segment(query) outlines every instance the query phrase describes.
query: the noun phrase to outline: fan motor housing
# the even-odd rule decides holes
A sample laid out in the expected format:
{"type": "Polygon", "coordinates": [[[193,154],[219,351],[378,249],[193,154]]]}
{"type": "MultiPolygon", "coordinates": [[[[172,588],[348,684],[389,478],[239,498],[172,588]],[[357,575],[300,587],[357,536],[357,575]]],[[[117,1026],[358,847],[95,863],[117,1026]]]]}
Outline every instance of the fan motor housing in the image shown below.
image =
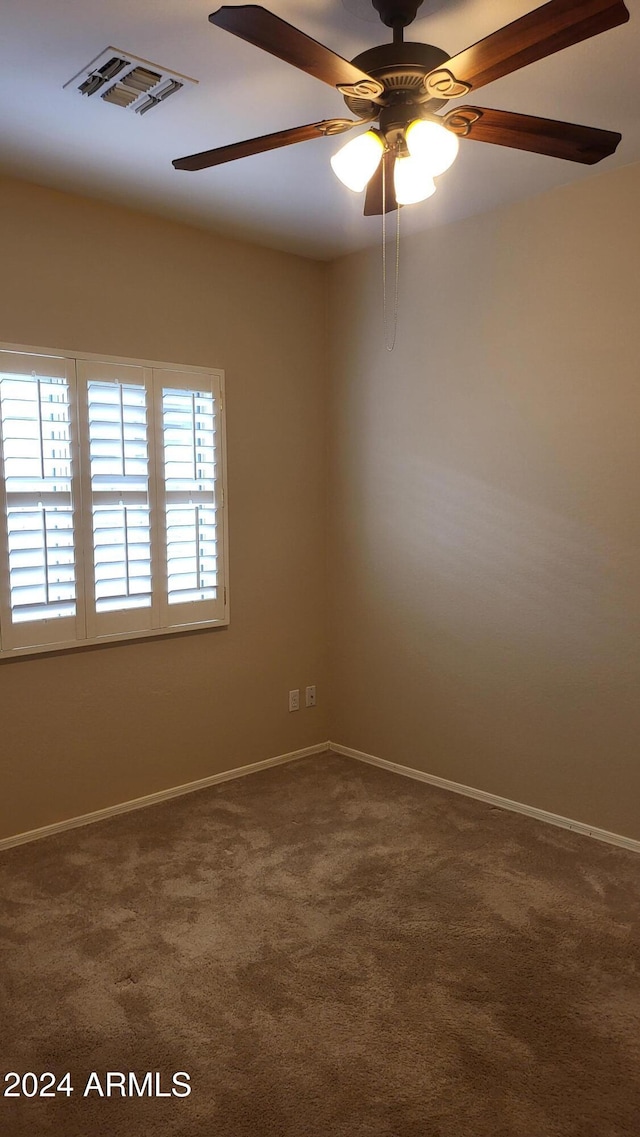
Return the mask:
{"type": "MultiPolygon", "coordinates": [[[[426,93],[423,82],[425,75],[444,64],[450,57],[448,53],[432,45],[409,41],[400,43],[386,43],[362,52],[350,62],[385,85],[385,98],[391,103],[398,102],[428,104],[428,111],[434,111],[445,105],[446,100],[433,99],[426,93]]],[[[365,98],[344,96],[346,104],[350,111],[359,117],[365,118],[377,113],[376,104],[365,98]]]]}

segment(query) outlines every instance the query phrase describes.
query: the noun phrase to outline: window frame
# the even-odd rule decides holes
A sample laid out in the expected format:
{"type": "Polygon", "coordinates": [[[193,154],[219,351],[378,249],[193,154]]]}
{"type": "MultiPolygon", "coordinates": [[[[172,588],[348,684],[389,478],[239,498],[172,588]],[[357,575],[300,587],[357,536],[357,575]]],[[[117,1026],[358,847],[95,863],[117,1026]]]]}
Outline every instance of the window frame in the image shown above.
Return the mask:
{"type": "MultiPolygon", "coordinates": [[[[168,387],[171,375],[208,379],[213,385],[217,419],[216,456],[217,528],[216,536],[221,546],[218,571],[222,596],[222,616],[167,626],[155,626],[136,630],[112,631],[33,645],[7,646],[6,640],[12,643],[11,629],[20,625],[10,624],[0,642],[0,662],[17,657],[63,652],[113,643],[155,638],[228,626],[230,621],[229,596],[228,510],[225,376],[222,369],[64,349],[0,342],[0,352],[11,352],[33,357],[52,357],[65,362],[69,382],[73,457],[76,465],[73,481],[76,551],[77,590],[75,627],[89,632],[91,626],[85,596],[92,583],[93,538],[90,521],[91,498],[86,499],[91,479],[87,467],[88,439],[80,439],[79,413],[86,405],[86,381],[81,375],[83,362],[126,368],[134,367],[146,372],[167,372],[168,387]]],[[[156,391],[149,410],[147,425],[150,453],[150,490],[154,506],[152,510],[155,549],[162,544],[163,520],[160,514],[159,500],[164,500],[164,493],[155,491],[161,485],[164,468],[162,445],[162,394],[156,391]]],[[[5,596],[8,590],[7,533],[5,481],[0,450],[0,540],[2,547],[0,558],[0,588],[5,596]]],[[[156,597],[152,606],[166,612],[168,606],[156,597]]],[[[152,573],[159,573],[157,554],[152,560],[152,573]]]]}

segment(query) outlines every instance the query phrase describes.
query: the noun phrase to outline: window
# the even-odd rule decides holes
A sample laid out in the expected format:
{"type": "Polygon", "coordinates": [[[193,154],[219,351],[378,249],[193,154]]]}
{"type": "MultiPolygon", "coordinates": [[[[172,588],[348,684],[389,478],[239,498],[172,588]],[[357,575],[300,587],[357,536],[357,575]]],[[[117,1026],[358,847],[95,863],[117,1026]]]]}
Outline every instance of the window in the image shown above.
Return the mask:
{"type": "Polygon", "coordinates": [[[24,349],[0,350],[0,655],[5,656],[227,623],[226,517],[224,497],[224,429],[221,372],[24,349]]]}

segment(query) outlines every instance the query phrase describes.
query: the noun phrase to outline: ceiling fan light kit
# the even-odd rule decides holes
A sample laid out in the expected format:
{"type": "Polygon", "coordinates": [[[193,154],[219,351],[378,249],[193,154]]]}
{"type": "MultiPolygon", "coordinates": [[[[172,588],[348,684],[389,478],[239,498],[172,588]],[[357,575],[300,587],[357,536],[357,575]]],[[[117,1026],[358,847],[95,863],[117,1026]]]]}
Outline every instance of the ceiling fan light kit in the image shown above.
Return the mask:
{"type": "Polygon", "coordinates": [[[394,182],[397,205],[416,203],[430,197],[435,191],[434,178],[449,169],[458,154],[458,137],[445,128],[435,114],[425,118],[411,117],[420,112],[417,107],[403,103],[399,103],[380,110],[380,131],[370,130],[348,143],[330,159],[335,174],[350,189],[360,193],[375,173],[383,153],[387,151],[394,155],[394,182]],[[402,187],[400,198],[397,192],[398,184],[402,187]]]}
{"type": "Polygon", "coordinates": [[[457,155],[459,137],[591,165],[614,153],[622,135],[617,132],[488,108],[462,105],[440,114],[448,100],[463,96],[521,68],[626,22],[630,17],[623,0],[551,0],[453,56],[433,45],[404,41],[404,28],[414,20],[422,0],[371,0],[383,23],[393,30],[393,41],[367,50],[349,61],[258,5],[225,6],[208,16],[212,23],[339,90],[354,118],[325,120],[197,153],[172,162],[177,170],[198,170],[299,142],[336,134],[364,124],[369,128],[334,155],[330,163],[340,180],[358,193],[365,189],[364,216],[384,213],[427,198],[436,190],[433,179],[448,170],[457,155]]]}

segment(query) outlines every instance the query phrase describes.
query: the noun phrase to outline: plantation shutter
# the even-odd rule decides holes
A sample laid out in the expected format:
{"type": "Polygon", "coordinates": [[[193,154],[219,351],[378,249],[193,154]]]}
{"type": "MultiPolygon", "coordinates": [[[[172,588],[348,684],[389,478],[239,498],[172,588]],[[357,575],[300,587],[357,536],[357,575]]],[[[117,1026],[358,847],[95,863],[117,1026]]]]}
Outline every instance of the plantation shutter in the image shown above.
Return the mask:
{"type": "Polygon", "coordinates": [[[217,376],[207,376],[175,371],[154,371],[157,398],[158,446],[162,452],[162,477],[159,493],[163,525],[163,568],[162,623],[167,626],[187,625],[204,620],[223,619],[225,611],[225,589],[222,569],[223,542],[221,474],[222,464],[220,421],[221,401],[220,381],[217,376]]]}
{"type": "Polygon", "coordinates": [[[84,635],[82,592],[78,597],[76,521],[78,458],[74,437],[74,407],[75,373],[72,359],[0,351],[0,620],[2,649],[66,644],[84,635]]]}
{"type": "Polygon", "coordinates": [[[225,468],[223,372],[133,361],[104,360],[4,345],[0,350],[0,655],[4,656],[227,623],[225,468]]]}
{"type": "Polygon", "coordinates": [[[152,524],[154,497],[152,441],[152,389],[150,368],[80,360],[78,370],[82,393],[82,417],[85,423],[83,443],[83,495],[88,506],[85,510],[85,548],[92,550],[88,570],[87,624],[90,638],[150,630],[159,624],[153,598],[154,576],[154,546],[152,524]]]}

